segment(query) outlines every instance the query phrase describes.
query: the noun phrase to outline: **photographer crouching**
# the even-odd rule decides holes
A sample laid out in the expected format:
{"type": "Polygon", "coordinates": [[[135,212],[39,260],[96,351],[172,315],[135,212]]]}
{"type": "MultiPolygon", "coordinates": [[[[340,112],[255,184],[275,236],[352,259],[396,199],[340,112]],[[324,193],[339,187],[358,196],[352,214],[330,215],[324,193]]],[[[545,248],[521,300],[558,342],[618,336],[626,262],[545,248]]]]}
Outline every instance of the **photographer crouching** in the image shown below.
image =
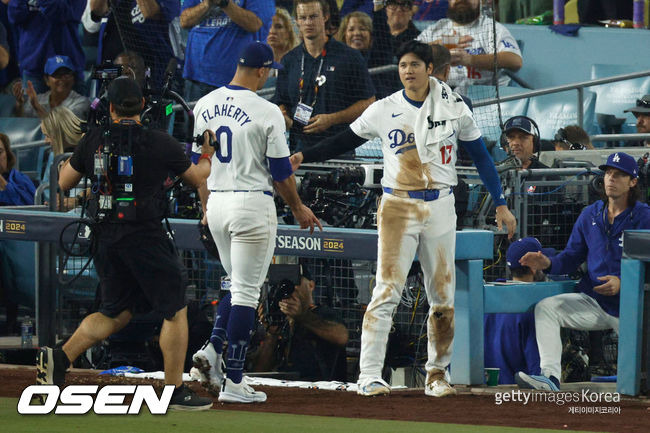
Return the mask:
{"type": "Polygon", "coordinates": [[[93,196],[89,201],[88,214],[93,221],[94,263],[100,282],[102,302],[99,311],[86,317],[61,350],[42,346],[37,357],[37,383],[62,385],[65,380],[65,371],[78,356],[92,346],[122,329],[131,319],[136,307],[148,306],[165,318],[160,334],[160,346],[164,360],[165,384],[175,386],[169,408],[181,410],[206,410],[211,408],[213,400],[200,397],[182,383],[182,375],[188,339],[187,308],[185,302],[185,283],[180,259],[175,246],[162,225],[165,209],[164,183],[169,173],[180,176],[185,182],[197,188],[205,181],[185,154],[180,143],[163,131],[145,129],[139,120],[145,101],[137,83],[129,77],[118,77],[107,86],[111,123],[104,128],[92,128],[78,144],[73,155],[59,171],[59,186],[66,191],[77,185],[84,175],[90,180],[93,196]]]}
{"type": "Polygon", "coordinates": [[[345,347],[348,341],[348,332],[337,311],[322,305],[314,304],[313,295],[315,283],[305,268],[299,265],[271,265],[270,271],[271,279],[275,266],[294,266],[299,270],[297,278],[285,279],[270,285],[268,303],[268,311],[266,315],[266,334],[263,342],[260,346],[254,365],[254,371],[298,371],[300,380],[315,381],[346,381],[346,354],[345,347]]]}

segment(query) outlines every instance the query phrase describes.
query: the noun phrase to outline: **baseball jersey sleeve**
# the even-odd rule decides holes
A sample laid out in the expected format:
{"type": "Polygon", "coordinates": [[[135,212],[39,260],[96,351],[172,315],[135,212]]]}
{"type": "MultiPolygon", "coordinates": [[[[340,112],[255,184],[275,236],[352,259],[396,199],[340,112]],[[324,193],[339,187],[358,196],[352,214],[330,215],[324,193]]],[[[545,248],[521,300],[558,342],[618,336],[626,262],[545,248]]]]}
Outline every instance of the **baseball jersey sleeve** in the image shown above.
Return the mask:
{"type": "Polygon", "coordinates": [[[496,23],[497,47],[497,52],[511,52],[516,54],[521,57],[521,52],[519,48],[518,44],[514,38],[508,30],[501,23],[496,23]]]}
{"type": "Polygon", "coordinates": [[[265,156],[269,158],[277,158],[288,157],[290,154],[285,134],[286,131],[284,118],[279,108],[274,105],[270,105],[269,115],[266,118],[264,126],[267,138],[267,146],[265,156]]]}
{"type": "Polygon", "coordinates": [[[465,141],[473,141],[481,137],[481,133],[475,121],[469,108],[465,104],[465,109],[462,116],[459,120],[459,127],[458,140],[465,141]]]}
{"type": "MultiPolygon", "coordinates": [[[[206,122],[199,116],[195,116],[195,119],[193,133],[193,137],[200,135],[205,131],[206,127],[206,122]]],[[[193,143],[192,148],[192,153],[197,154],[201,154],[201,143],[193,143]]],[[[201,109],[200,100],[199,100],[192,110],[194,114],[195,113],[200,113],[201,109]]]]}
{"type": "Polygon", "coordinates": [[[369,106],[355,121],[350,124],[350,129],[358,136],[368,140],[378,137],[379,135],[375,127],[378,123],[381,110],[381,101],[376,101],[369,106]]]}
{"type": "Polygon", "coordinates": [[[415,39],[421,42],[428,43],[432,42],[437,39],[442,26],[444,20],[440,20],[440,21],[436,23],[431,25],[421,32],[419,36],[415,39]]]}

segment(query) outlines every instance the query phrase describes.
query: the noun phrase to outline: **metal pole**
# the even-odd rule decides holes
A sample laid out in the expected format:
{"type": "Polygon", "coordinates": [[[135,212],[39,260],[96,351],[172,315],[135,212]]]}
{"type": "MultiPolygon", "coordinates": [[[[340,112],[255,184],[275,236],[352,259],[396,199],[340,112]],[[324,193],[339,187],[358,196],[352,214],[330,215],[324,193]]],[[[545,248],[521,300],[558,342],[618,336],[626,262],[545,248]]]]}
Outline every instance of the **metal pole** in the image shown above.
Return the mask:
{"type": "Polygon", "coordinates": [[[578,108],[577,112],[578,118],[577,116],[577,121],[578,125],[582,128],[584,128],[584,89],[583,87],[579,87],[578,89],[577,87],[577,108],[578,108]]]}

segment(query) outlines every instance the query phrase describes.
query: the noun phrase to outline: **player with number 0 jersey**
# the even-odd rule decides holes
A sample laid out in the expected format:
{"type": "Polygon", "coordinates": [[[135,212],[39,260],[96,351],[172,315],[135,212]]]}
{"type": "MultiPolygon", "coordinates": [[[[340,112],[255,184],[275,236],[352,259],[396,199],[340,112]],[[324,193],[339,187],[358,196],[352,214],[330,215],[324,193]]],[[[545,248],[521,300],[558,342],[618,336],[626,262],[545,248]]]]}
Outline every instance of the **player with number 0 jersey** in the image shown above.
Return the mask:
{"type": "Polygon", "coordinates": [[[231,280],[230,298],[222,300],[209,343],[193,355],[193,362],[201,383],[214,393],[218,392],[220,402],[245,403],[266,401],[266,394],[255,391],[242,380],[243,367],[260,293],[274,251],[277,222],[273,193],[274,186],[288,205],[301,228],[323,227],[310,209],[303,205],[297,193],[289,159],[289,151],[285,136],[285,123],[278,107],[258,96],[255,92],[264,85],[271,68],[282,67],[274,61],[271,47],[260,42],[253,42],[246,46],[240,56],[235,76],[229,84],[211,92],[199,100],[195,107],[195,135],[203,135],[204,139],[198,164],[207,179],[209,197],[206,202],[207,190],[200,191],[201,200],[205,207],[208,225],[218,250],[221,262],[231,280]],[[222,372],[223,346],[227,340],[228,346],[225,362],[226,372],[222,372]]]}

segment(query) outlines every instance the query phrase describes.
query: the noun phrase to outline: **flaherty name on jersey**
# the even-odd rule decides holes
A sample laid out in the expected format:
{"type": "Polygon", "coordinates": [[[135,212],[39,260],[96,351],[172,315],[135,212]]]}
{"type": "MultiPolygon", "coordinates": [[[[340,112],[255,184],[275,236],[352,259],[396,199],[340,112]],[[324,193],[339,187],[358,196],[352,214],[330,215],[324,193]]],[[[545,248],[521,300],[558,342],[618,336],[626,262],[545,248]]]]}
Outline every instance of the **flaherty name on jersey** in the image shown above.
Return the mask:
{"type": "Polygon", "coordinates": [[[242,126],[252,121],[246,112],[241,108],[231,104],[216,104],[214,107],[203,110],[200,114],[204,121],[207,123],[216,117],[228,117],[232,118],[242,126]]]}

